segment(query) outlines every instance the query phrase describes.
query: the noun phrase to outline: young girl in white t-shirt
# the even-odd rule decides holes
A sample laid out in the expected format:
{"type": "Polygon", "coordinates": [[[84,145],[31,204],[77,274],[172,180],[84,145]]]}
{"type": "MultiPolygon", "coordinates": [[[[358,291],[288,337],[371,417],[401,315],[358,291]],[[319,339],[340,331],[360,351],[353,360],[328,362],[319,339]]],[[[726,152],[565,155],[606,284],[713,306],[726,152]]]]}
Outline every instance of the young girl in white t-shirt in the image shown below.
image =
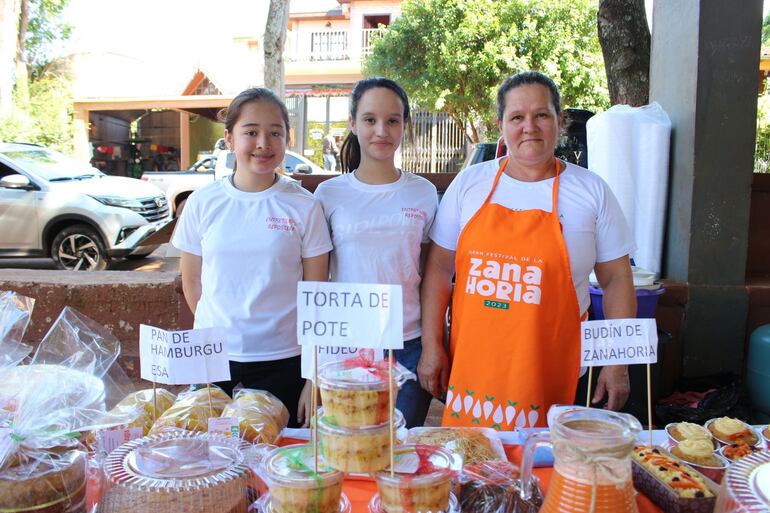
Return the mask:
{"type": "Polygon", "coordinates": [[[198,190],[189,197],[171,243],[182,251],[180,264],[185,298],[195,315],[195,328],[217,327],[226,329],[231,381],[218,384],[229,393],[238,382],[249,388],[268,390],[284,402],[291,413],[290,426],[307,425],[310,409],[310,388],[301,377],[301,353],[296,336],[296,291],[299,280],[324,281],[328,278],[328,253],[332,247],[323,213],[317,200],[298,183],[276,172],[283,162],[289,131],[288,111],[282,101],[268,89],[252,88],[236,96],[225,113],[225,138],[236,159],[235,173],[198,190]]]}
{"type": "MultiPolygon", "coordinates": [[[[330,260],[331,281],[391,284],[401,285],[403,290],[404,349],[395,351],[396,360],[415,373],[421,353],[420,300],[419,294],[424,244],[429,242],[428,235],[437,207],[437,190],[427,179],[399,170],[395,164],[395,156],[410,118],[410,111],[407,95],[397,83],[389,79],[374,77],[359,81],[352,92],[349,121],[351,130],[341,147],[342,175],[321,183],[314,193],[321,203],[330,228],[334,248],[330,260]]],[[[403,412],[408,427],[423,424],[432,398],[416,381],[408,381],[399,392],[396,407],[403,412]]]]}

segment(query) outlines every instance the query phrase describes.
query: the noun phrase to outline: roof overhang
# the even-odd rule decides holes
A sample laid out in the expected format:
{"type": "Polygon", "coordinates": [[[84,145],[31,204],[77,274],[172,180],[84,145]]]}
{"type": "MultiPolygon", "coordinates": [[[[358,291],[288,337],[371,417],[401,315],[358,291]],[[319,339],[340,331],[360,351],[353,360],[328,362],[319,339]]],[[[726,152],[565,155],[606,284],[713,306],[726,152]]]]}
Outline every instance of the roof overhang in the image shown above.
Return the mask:
{"type": "Polygon", "coordinates": [[[228,106],[235,96],[229,95],[196,95],[194,96],[156,97],[122,98],[78,98],[73,101],[73,107],[76,111],[99,112],[128,121],[132,121],[150,110],[172,110],[185,111],[203,116],[216,121],[219,110],[228,106]]]}

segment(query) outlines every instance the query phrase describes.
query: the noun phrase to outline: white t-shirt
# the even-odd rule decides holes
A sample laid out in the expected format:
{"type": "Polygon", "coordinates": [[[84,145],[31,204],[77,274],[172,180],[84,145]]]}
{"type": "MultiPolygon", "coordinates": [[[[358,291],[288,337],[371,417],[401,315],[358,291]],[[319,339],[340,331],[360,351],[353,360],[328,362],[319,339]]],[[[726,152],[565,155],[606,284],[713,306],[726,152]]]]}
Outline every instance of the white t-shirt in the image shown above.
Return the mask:
{"type": "MultiPolygon", "coordinates": [[[[568,163],[566,169],[560,173],[558,204],[559,216],[570,261],[571,272],[581,311],[586,311],[590,303],[588,278],[596,262],[606,262],[632,253],[635,248],[632,236],[618,202],[605,182],[597,175],[584,168],[568,163]]],[[[456,250],[460,232],[483,203],[490,191],[502,159],[497,159],[472,166],[460,172],[451,183],[443,197],[430,236],[435,243],[452,251],[456,250]]],[[[503,173],[491,201],[514,210],[525,210],[536,209],[551,212],[554,178],[536,182],[522,182],[503,173]]]]}
{"type": "Polygon", "coordinates": [[[224,178],[196,191],[189,197],[171,243],[180,250],[202,257],[201,285],[202,294],[195,313],[195,328],[220,327],[228,330],[228,353],[231,360],[242,362],[278,360],[299,355],[302,351],[297,342],[296,323],[296,304],[297,284],[303,277],[302,259],[315,257],[330,251],[332,247],[322,210],[315,198],[296,181],[282,175],[268,190],[254,193],[241,191],[234,187],[230,178],[224,178]]]}
{"type": "Polygon", "coordinates": [[[364,283],[401,284],[403,293],[404,340],[410,340],[420,336],[420,256],[421,244],[429,242],[428,233],[434,219],[438,203],[436,187],[427,180],[407,172],[402,172],[398,180],[390,184],[372,185],[361,182],[353,173],[347,173],[321,183],[314,193],[321,203],[330,228],[334,248],[330,261],[331,281],[364,283]]]}

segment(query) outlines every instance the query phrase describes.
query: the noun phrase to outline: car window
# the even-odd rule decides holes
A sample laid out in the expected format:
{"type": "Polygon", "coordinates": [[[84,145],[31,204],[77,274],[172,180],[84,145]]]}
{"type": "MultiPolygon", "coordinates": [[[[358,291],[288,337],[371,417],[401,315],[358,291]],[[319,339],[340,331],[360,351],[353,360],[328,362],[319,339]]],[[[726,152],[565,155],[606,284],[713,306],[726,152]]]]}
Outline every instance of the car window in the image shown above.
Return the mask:
{"type": "Polygon", "coordinates": [[[284,170],[288,173],[292,173],[298,164],[304,163],[298,158],[290,154],[286,154],[284,158],[283,165],[284,170]]]}
{"type": "Polygon", "coordinates": [[[0,163],[0,178],[16,174],[18,174],[17,171],[2,163],[0,163]]]}
{"type": "Polygon", "coordinates": [[[88,164],[66,156],[60,153],[39,147],[6,150],[1,153],[6,157],[16,163],[19,167],[29,171],[48,181],[77,179],[102,175],[102,173],[88,164]]]}

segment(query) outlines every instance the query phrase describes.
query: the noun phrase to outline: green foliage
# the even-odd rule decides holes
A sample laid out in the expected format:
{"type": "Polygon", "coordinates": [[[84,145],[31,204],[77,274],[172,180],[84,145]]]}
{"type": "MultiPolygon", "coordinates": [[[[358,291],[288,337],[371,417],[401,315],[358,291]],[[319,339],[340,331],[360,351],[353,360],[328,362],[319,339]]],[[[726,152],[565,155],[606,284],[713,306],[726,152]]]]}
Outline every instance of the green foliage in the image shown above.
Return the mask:
{"type": "MultiPolygon", "coordinates": [[[[305,155],[306,158],[312,162],[323,168],[323,144],[322,139],[315,139],[308,137],[305,148],[313,151],[313,155],[305,155]]],[[[326,123],[309,121],[308,124],[308,133],[314,129],[321,132],[326,133],[326,123]]],[[[333,121],[329,123],[331,129],[346,129],[348,125],[346,121],[333,121]]],[[[337,147],[341,147],[342,142],[340,141],[337,147]]],[[[339,161],[338,163],[338,171],[339,169],[339,161]]]]}
{"type": "Polygon", "coordinates": [[[72,28],[62,20],[62,13],[70,0],[29,0],[29,23],[25,41],[26,61],[33,80],[42,74],[45,66],[56,57],[55,52],[59,44],[70,37],[72,28]]]}
{"type": "Polygon", "coordinates": [[[471,140],[479,140],[478,128],[491,132],[496,131],[495,100],[496,88],[505,76],[528,69],[539,70],[551,76],[561,88],[564,106],[599,109],[609,105],[601,51],[596,30],[596,2],[590,0],[407,0],[402,5],[402,14],[375,40],[372,52],[364,62],[364,72],[368,75],[383,75],[398,81],[407,91],[418,108],[434,112],[445,111],[471,133],[471,140]]]}
{"type": "Polygon", "coordinates": [[[762,46],[770,45],[770,12],[764,19],[762,26],[762,46]]]}
{"type": "Polygon", "coordinates": [[[68,59],[55,58],[56,47],[69,37],[71,28],[62,21],[61,15],[69,0],[29,0],[29,24],[25,38],[25,53],[28,76],[17,80],[10,113],[0,120],[0,141],[11,141],[36,143],[72,154],[74,130],[68,59]]]}
{"type": "Polygon", "coordinates": [[[754,172],[761,172],[765,173],[770,171],[770,88],[766,82],[765,90],[763,94],[758,97],[757,112],[756,145],[755,153],[754,168],[754,172]]]}
{"type": "Polygon", "coordinates": [[[47,146],[69,154],[73,152],[73,131],[72,100],[69,88],[70,81],[65,72],[49,65],[48,71],[30,83],[28,104],[15,97],[10,115],[0,120],[0,141],[30,142],[47,146]]]}

